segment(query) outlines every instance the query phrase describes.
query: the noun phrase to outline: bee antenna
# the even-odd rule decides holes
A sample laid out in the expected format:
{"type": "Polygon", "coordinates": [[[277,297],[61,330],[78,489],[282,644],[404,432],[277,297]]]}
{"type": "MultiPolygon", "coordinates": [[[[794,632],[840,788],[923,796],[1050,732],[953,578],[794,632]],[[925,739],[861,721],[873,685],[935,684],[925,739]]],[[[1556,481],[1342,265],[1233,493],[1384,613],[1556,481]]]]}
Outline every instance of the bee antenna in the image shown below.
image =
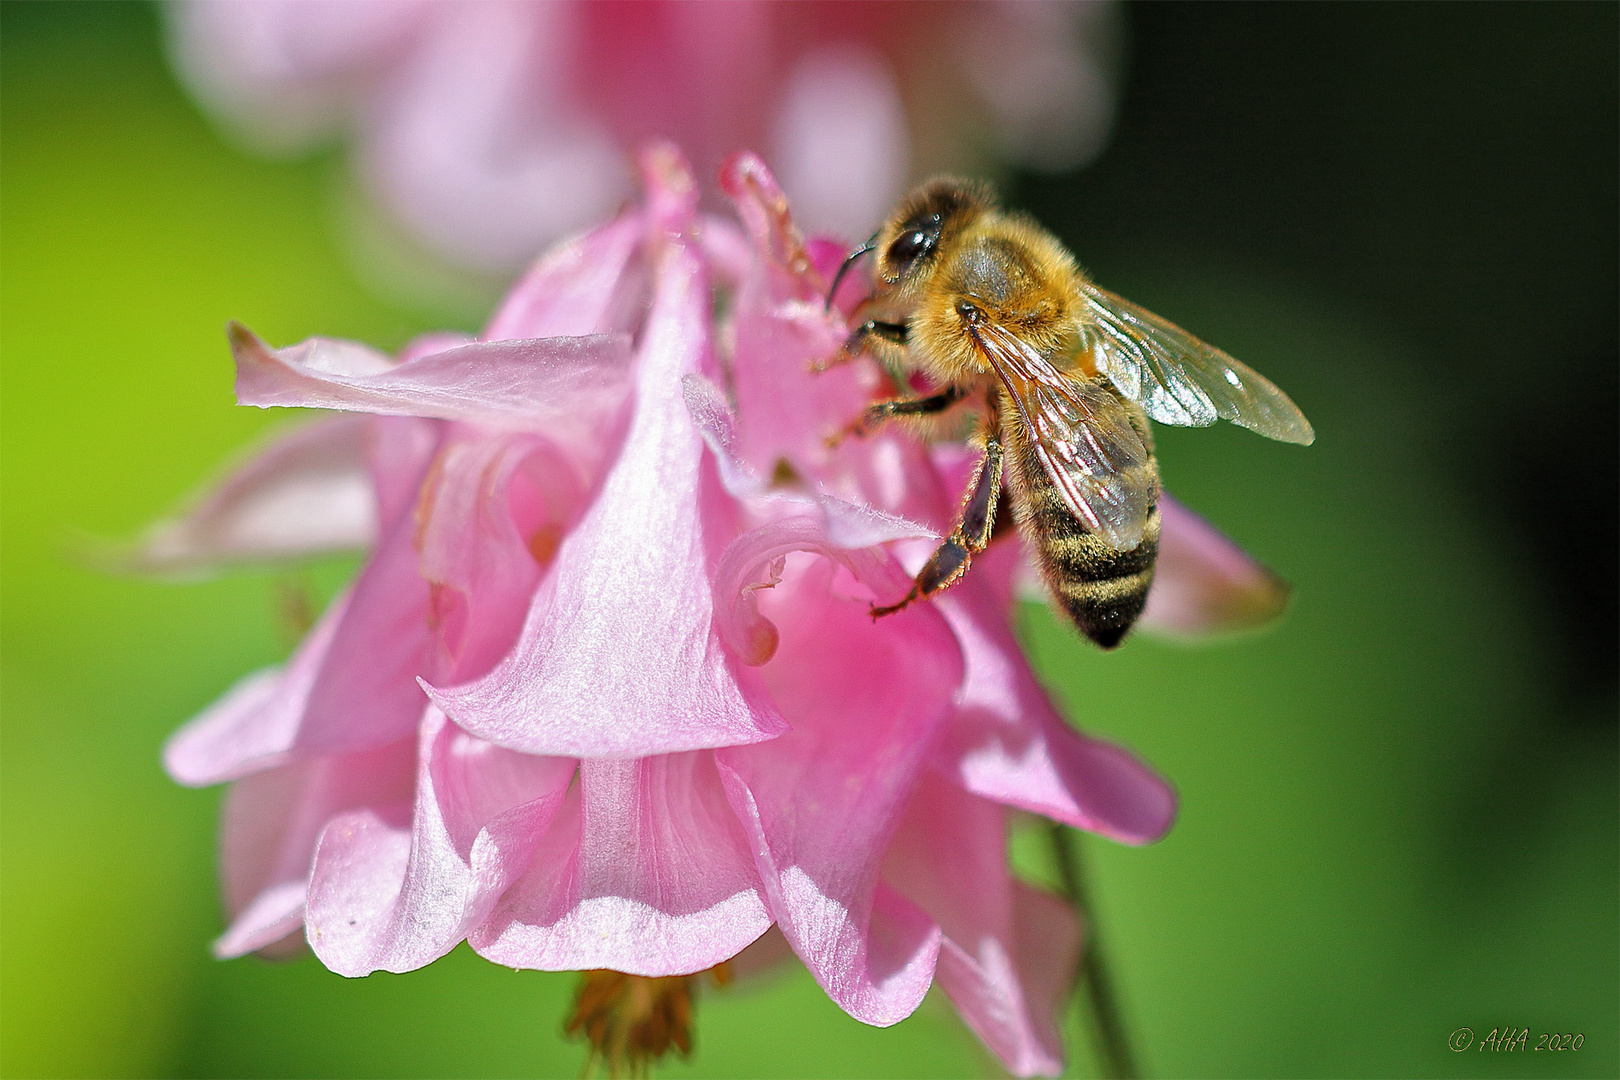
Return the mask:
{"type": "Polygon", "coordinates": [[[875,249],[876,233],[870,239],[851,252],[841,264],[833,279],[826,298],[825,306],[826,310],[830,310],[836,292],[845,275],[855,261],[864,255],[869,253],[875,249]]]}

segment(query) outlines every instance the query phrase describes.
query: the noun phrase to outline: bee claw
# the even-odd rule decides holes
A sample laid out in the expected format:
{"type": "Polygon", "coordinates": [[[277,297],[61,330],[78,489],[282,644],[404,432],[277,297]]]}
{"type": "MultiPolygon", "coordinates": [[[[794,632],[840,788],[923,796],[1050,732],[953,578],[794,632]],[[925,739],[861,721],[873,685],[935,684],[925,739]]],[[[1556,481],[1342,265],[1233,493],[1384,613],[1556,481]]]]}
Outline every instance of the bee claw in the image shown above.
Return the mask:
{"type": "Polygon", "coordinates": [[[874,603],[869,606],[869,613],[874,622],[886,616],[897,613],[907,607],[913,598],[909,593],[907,596],[895,604],[880,606],[874,603]]]}
{"type": "Polygon", "coordinates": [[[825,437],[824,441],[825,447],[829,450],[837,449],[845,440],[851,437],[864,438],[871,432],[864,420],[858,420],[825,437]]]}
{"type": "Polygon", "coordinates": [[[805,368],[810,375],[819,375],[847,363],[853,358],[847,350],[841,347],[831,358],[818,358],[810,361],[805,368]]]}

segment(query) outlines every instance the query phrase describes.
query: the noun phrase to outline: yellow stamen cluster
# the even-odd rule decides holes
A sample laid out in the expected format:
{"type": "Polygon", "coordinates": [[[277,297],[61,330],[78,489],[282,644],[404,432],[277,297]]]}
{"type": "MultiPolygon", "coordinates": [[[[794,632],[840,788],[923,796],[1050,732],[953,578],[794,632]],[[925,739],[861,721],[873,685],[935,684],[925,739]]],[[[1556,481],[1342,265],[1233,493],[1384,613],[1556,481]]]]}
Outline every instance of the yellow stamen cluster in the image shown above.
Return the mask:
{"type": "MultiPolygon", "coordinates": [[[[674,1049],[686,1058],[693,1046],[693,984],[697,976],[644,977],[608,970],[583,971],[572,1011],[564,1030],[570,1037],[587,1039],[591,1048],[585,1071],[589,1076],[604,1062],[610,1077],[645,1077],[650,1065],[674,1049]]],[[[710,972],[718,983],[730,981],[724,963],[710,972]]]]}

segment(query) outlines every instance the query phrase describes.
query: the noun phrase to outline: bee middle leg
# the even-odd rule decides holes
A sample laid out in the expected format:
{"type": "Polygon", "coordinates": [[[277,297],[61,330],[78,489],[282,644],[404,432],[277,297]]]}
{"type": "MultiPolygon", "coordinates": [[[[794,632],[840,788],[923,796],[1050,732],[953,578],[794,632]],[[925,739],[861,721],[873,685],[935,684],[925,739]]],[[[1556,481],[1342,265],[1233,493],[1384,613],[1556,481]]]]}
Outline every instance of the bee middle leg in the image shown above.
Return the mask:
{"type": "Polygon", "coordinates": [[[875,402],[867,407],[857,419],[827,441],[834,446],[851,435],[863,437],[875,431],[889,420],[898,417],[923,417],[937,415],[964,399],[968,391],[953,385],[937,393],[921,398],[899,398],[875,402]]]}
{"type": "Polygon", "coordinates": [[[985,454],[974,482],[968,493],[956,526],[939,546],[918,574],[907,594],[894,604],[872,607],[871,613],[874,619],[900,611],[916,599],[925,598],[954,584],[966,574],[973,556],[987,548],[994,531],[1003,473],[1003,449],[998,430],[991,424],[986,424],[985,454]]]}

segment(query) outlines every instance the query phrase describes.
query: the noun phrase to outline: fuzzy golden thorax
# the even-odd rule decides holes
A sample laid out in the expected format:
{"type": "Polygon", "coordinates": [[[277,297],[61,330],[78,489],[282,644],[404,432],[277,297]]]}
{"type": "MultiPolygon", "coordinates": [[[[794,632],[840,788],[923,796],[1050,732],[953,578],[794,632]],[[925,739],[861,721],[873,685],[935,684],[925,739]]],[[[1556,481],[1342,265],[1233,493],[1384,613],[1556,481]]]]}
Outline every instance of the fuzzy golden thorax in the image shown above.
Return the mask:
{"type": "Polygon", "coordinates": [[[1077,287],[1079,271],[1071,256],[1052,236],[1027,220],[996,213],[988,214],[958,236],[955,244],[941,254],[909,320],[916,347],[912,353],[935,378],[947,382],[967,383],[991,374],[987,361],[973,340],[973,326],[985,323],[998,325],[1046,357],[1068,357],[1077,342],[1081,300],[1077,287]]]}

